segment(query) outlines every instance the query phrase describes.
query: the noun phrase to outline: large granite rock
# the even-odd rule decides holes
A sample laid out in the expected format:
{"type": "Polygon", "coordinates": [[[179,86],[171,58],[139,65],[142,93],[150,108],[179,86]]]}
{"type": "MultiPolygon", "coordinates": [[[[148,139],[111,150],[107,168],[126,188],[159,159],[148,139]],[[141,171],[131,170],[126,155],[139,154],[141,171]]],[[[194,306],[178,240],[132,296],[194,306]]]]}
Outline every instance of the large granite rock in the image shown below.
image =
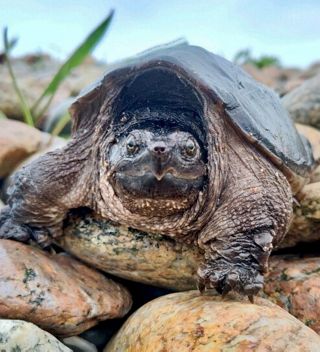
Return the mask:
{"type": "Polygon", "coordinates": [[[104,352],[150,352],[177,351],[181,352],[194,351],[200,352],[215,351],[226,351],[249,352],[261,351],[278,352],[319,352],[320,344],[320,336],[279,307],[263,299],[257,299],[254,305],[245,300],[227,299],[210,295],[201,295],[195,291],[171,294],[157,299],[146,304],[131,316],[104,350],[104,352]]]}
{"type": "Polygon", "coordinates": [[[202,256],[197,247],[184,244],[177,243],[171,239],[161,235],[152,235],[123,226],[118,226],[108,221],[86,216],[88,217],[71,217],[69,224],[65,229],[64,236],[59,238],[59,244],[68,252],[95,267],[111,274],[130,280],[157,286],[179,290],[186,290],[196,287],[196,271],[201,260],[202,256]]]}
{"type": "Polygon", "coordinates": [[[313,78],[306,81],[300,86],[293,90],[282,98],[282,102],[285,107],[288,110],[295,122],[299,122],[308,125],[314,126],[320,129],[320,74],[319,74],[313,78]]]}
{"type": "MultiPolygon", "coordinates": [[[[188,290],[196,287],[196,270],[203,257],[199,249],[195,246],[178,243],[164,236],[148,234],[123,226],[116,225],[108,221],[87,216],[83,217],[71,217],[68,225],[64,231],[64,236],[59,239],[59,244],[68,252],[98,268],[111,274],[131,280],[176,290],[188,290]]],[[[318,193],[310,186],[310,192],[301,202],[301,206],[297,208],[296,212],[301,211],[300,223],[298,216],[294,221],[294,230],[286,238],[281,247],[292,246],[302,241],[312,241],[320,238],[319,223],[320,215],[320,203],[312,201],[312,196],[320,200],[320,183],[308,185],[317,187],[318,193]],[[306,218],[305,209],[310,209],[310,214],[306,218]],[[310,229],[306,228],[307,224],[310,229]]]]}
{"type": "Polygon", "coordinates": [[[14,241],[6,240],[0,240],[0,316],[4,318],[25,320],[31,322],[48,331],[60,336],[71,336],[76,335],[96,324],[100,321],[124,316],[131,307],[131,299],[127,289],[107,278],[102,274],[90,268],[67,255],[51,255],[40,250],[14,241]]]}
{"type": "Polygon", "coordinates": [[[0,322],[0,351],[3,352],[71,352],[73,351],[63,344],[53,336],[31,323],[18,320],[8,320],[2,319],[0,322]]]}
{"type": "Polygon", "coordinates": [[[293,258],[289,256],[285,257],[273,258],[270,264],[270,269],[265,281],[264,291],[268,298],[282,307],[315,331],[320,335],[320,257],[312,258],[293,258]]]}

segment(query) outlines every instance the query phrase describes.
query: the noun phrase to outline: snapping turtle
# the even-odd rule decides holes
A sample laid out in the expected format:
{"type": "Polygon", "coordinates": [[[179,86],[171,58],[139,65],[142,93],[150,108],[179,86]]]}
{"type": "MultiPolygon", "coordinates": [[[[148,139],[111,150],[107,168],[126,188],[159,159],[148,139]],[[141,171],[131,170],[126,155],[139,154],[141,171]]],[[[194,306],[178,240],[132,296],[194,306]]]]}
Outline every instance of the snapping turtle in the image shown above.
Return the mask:
{"type": "Polygon", "coordinates": [[[104,218],[142,230],[167,235],[178,241],[192,242],[203,250],[203,262],[198,271],[200,290],[215,287],[222,295],[233,289],[252,298],[263,286],[263,277],[271,250],[284,236],[291,220],[293,196],[307,180],[313,164],[311,146],[297,132],[288,115],[273,92],[255,81],[234,64],[201,48],[185,44],[161,47],[144,53],[110,69],[103,78],[75,101],[70,109],[73,120],[72,139],[65,148],[48,153],[22,169],[16,176],[10,194],[9,203],[0,216],[0,234],[2,238],[10,238],[26,241],[31,237],[44,244],[62,233],[62,222],[71,208],[88,207],[104,218]]]}

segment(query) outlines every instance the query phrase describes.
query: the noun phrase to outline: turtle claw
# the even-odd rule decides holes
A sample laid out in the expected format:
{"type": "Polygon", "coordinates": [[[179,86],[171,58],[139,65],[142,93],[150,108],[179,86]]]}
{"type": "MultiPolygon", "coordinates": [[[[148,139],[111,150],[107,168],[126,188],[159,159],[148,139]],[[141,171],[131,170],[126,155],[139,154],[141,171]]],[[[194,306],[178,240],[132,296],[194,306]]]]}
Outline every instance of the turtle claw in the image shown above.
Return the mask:
{"type": "Polygon", "coordinates": [[[259,271],[252,268],[243,267],[239,265],[235,266],[230,263],[224,263],[223,267],[213,263],[202,265],[198,270],[199,280],[206,288],[214,288],[224,297],[231,291],[235,291],[243,295],[248,296],[250,302],[254,303],[254,296],[263,288],[263,277],[259,271]]]}
{"type": "Polygon", "coordinates": [[[10,215],[9,208],[4,208],[0,214],[0,239],[7,239],[14,240],[19,242],[26,243],[33,241],[37,243],[40,247],[44,248],[51,244],[52,241],[50,237],[49,232],[46,228],[38,228],[32,227],[26,224],[21,224],[13,220],[10,215]]]}

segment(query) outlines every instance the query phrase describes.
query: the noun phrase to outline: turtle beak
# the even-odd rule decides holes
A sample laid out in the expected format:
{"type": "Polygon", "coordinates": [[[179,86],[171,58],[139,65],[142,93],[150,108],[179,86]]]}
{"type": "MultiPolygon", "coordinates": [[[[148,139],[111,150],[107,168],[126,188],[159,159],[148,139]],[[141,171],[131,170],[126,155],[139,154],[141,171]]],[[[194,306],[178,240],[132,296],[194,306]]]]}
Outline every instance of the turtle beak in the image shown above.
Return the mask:
{"type": "Polygon", "coordinates": [[[168,170],[169,153],[169,149],[163,141],[159,141],[154,143],[149,147],[149,151],[151,155],[151,170],[150,170],[158,181],[162,181],[161,180],[166,174],[168,170]]]}

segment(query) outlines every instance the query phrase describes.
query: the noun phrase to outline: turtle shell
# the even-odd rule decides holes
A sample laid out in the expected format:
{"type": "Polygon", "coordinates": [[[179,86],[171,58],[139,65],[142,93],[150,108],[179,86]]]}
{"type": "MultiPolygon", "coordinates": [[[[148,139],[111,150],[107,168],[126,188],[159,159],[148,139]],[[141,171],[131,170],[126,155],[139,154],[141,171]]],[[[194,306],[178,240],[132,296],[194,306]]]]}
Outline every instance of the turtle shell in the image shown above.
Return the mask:
{"type": "MultiPolygon", "coordinates": [[[[210,98],[215,102],[220,101],[223,105],[227,116],[235,127],[253,144],[258,148],[278,166],[284,168],[293,175],[305,177],[309,174],[314,162],[311,147],[307,140],[298,133],[288,113],[282,105],[278,96],[273,91],[256,81],[238,66],[219,56],[211,53],[200,47],[190,45],[186,43],[181,43],[174,45],[165,45],[148,51],[110,67],[103,79],[87,89],[79,98],[71,109],[72,114],[79,118],[79,111],[83,105],[93,101],[96,92],[106,85],[110,80],[123,85],[129,84],[127,78],[136,76],[142,72],[157,73],[161,67],[169,68],[178,78],[183,75],[189,83],[199,90],[205,91],[210,98]],[[121,77],[120,81],[117,77],[121,77]]],[[[145,95],[146,100],[154,99],[162,92],[170,92],[167,96],[168,103],[179,104],[179,96],[190,94],[185,100],[194,105],[199,104],[200,98],[195,94],[191,95],[185,84],[175,88],[173,77],[158,76],[153,81],[153,86],[146,86],[148,79],[144,80],[144,85],[140,85],[140,93],[132,91],[123,99],[123,104],[129,104],[140,94],[145,95]]]]}

